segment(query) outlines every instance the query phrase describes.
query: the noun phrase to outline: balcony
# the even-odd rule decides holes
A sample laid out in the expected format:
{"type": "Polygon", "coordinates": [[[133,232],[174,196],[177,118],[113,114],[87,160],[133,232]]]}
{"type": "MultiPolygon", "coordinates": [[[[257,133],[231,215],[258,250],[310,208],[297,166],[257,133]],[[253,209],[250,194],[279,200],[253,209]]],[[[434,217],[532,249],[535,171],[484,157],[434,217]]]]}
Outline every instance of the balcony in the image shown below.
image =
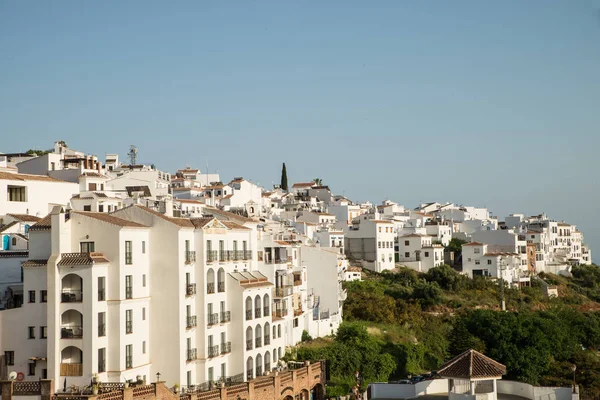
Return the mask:
{"type": "Polygon", "coordinates": [[[231,322],[231,315],[230,311],[224,311],[226,312],[221,312],[221,323],[231,322]]]}
{"type": "Polygon", "coordinates": [[[270,343],[270,336],[265,336],[264,338],[264,342],[265,346],[269,345],[270,343]]]}
{"type": "Polygon", "coordinates": [[[63,290],[61,294],[61,302],[64,303],[69,303],[82,302],[82,291],[78,290],[63,290]]]}
{"type": "Polygon", "coordinates": [[[197,318],[194,314],[194,316],[187,316],[186,321],[186,328],[188,328],[189,329],[197,326],[197,318]]]}
{"type": "Polygon", "coordinates": [[[186,296],[191,296],[196,294],[196,284],[194,283],[190,283],[192,284],[186,284],[186,296]]]}
{"type": "Polygon", "coordinates": [[[261,318],[261,310],[260,308],[256,308],[255,311],[255,318],[261,318]]]}
{"type": "Polygon", "coordinates": [[[235,250],[233,252],[233,261],[238,261],[244,259],[244,253],[243,251],[235,250]]]}
{"type": "Polygon", "coordinates": [[[276,318],[282,318],[288,315],[288,309],[279,309],[275,310],[275,314],[274,312],[276,318]]]}
{"type": "Polygon", "coordinates": [[[210,326],[215,325],[219,323],[219,314],[217,313],[213,313],[208,316],[208,326],[210,326]]]}
{"type": "Polygon", "coordinates": [[[266,316],[270,315],[270,311],[269,306],[265,306],[263,309],[263,315],[266,316]]]}
{"type": "Polygon", "coordinates": [[[225,283],[223,280],[222,282],[218,282],[218,286],[217,288],[219,293],[225,292],[225,283]]]}
{"type": "MultiPolygon", "coordinates": [[[[70,326],[61,326],[61,338],[64,339],[75,339],[82,338],[83,336],[83,331],[82,326],[68,325],[70,326]]],[[[74,375],[77,376],[81,376],[79,375],[74,375]]],[[[66,375],[69,376],[71,375],[66,375]]]]}
{"type": "Polygon", "coordinates": [[[289,285],[284,286],[274,289],[274,297],[279,298],[286,297],[292,295],[293,291],[293,286],[289,285]]]}
{"type": "Polygon", "coordinates": [[[83,376],[83,364],[81,363],[61,363],[60,366],[60,376],[83,376]]]}
{"type": "Polygon", "coordinates": [[[217,345],[213,346],[209,346],[208,349],[208,357],[211,358],[220,355],[219,346],[220,345],[217,345]]]}
{"type": "Polygon", "coordinates": [[[262,345],[262,339],[261,337],[257,337],[256,339],[255,337],[255,346],[256,348],[260,348],[262,345]]]}
{"type": "Polygon", "coordinates": [[[208,250],[207,253],[207,263],[212,263],[216,261],[217,259],[217,253],[219,253],[215,250],[208,250]]]}
{"type": "Polygon", "coordinates": [[[221,343],[221,354],[226,354],[231,352],[231,342],[221,343]]]}
{"type": "Polygon", "coordinates": [[[253,310],[250,309],[246,310],[246,320],[252,320],[252,311],[253,310]]]}
{"type": "Polygon", "coordinates": [[[208,294],[212,294],[215,293],[215,286],[214,282],[210,283],[207,283],[207,292],[208,294]]]}
{"type": "Polygon", "coordinates": [[[185,263],[188,264],[194,263],[196,260],[196,252],[194,251],[185,251],[185,255],[184,253],[185,259],[185,263]]]}
{"type": "Polygon", "coordinates": [[[243,251],[243,260],[251,260],[252,258],[252,251],[250,250],[245,250],[247,251],[243,251]]]}
{"type": "Polygon", "coordinates": [[[254,340],[250,339],[246,341],[246,350],[252,350],[253,348],[253,341],[254,340]]]}
{"type": "Polygon", "coordinates": [[[302,309],[295,309],[294,312],[294,316],[296,317],[302,315],[303,311],[302,309]]]}
{"type": "Polygon", "coordinates": [[[187,349],[187,362],[192,361],[197,359],[197,348],[187,349]]]}
{"type": "Polygon", "coordinates": [[[223,262],[228,261],[227,252],[224,250],[220,251],[219,252],[219,259],[218,257],[219,262],[223,262]]]}

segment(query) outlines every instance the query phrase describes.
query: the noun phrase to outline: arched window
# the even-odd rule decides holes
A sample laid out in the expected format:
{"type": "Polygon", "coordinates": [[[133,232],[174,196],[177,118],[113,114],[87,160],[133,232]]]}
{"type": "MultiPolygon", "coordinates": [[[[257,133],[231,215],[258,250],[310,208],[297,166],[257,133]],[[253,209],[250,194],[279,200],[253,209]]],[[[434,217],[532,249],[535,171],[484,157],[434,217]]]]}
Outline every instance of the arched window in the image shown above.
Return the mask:
{"type": "Polygon", "coordinates": [[[254,364],[253,359],[252,357],[248,357],[246,365],[246,374],[247,380],[249,380],[253,379],[254,376],[253,371],[253,366],[254,364]]]}
{"type": "Polygon", "coordinates": [[[262,376],[263,372],[262,359],[262,355],[260,354],[259,353],[256,357],[256,376],[262,376]]]}
{"type": "Polygon", "coordinates": [[[214,271],[211,267],[207,272],[207,293],[210,294],[215,293],[215,275],[214,271]]]}
{"type": "Polygon", "coordinates": [[[253,331],[252,327],[248,327],[246,330],[246,350],[252,350],[253,348],[253,331]]]}
{"type": "Polygon", "coordinates": [[[279,324],[277,328],[278,333],[277,336],[279,339],[281,336],[281,324],[279,324]]]}
{"type": "Polygon", "coordinates": [[[16,246],[17,245],[17,241],[16,237],[13,237],[12,240],[12,246],[16,246]]]}
{"type": "Polygon", "coordinates": [[[262,310],[261,309],[261,297],[258,295],[256,295],[255,300],[255,317],[260,319],[262,310]]]}
{"type": "Polygon", "coordinates": [[[269,316],[270,314],[270,298],[268,294],[265,294],[263,298],[263,316],[269,316]]]}
{"type": "Polygon", "coordinates": [[[225,272],[223,268],[219,268],[218,273],[218,292],[224,292],[225,290],[225,272]]]}
{"type": "Polygon", "coordinates": [[[262,346],[262,328],[261,326],[257,324],[255,328],[255,340],[256,348],[258,348],[262,346]]]}
{"type": "Polygon", "coordinates": [[[269,322],[266,322],[264,326],[264,343],[265,345],[269,345],[270,343],[270,326],[269,322]]]}
{"type": "Polygon", "coordinates": [[[265,372],[267,372],[271,371],[271,360],[270,353],[268,350],[265,354],[264,358],[265,366],[265,372]]]}
{"type": "Polygon", "coordinates": [[[246,320],[251,320],[253,311],[252,309],[253,307],[253,302],[251,297],[249,295],[246,300],[246,320]]]}

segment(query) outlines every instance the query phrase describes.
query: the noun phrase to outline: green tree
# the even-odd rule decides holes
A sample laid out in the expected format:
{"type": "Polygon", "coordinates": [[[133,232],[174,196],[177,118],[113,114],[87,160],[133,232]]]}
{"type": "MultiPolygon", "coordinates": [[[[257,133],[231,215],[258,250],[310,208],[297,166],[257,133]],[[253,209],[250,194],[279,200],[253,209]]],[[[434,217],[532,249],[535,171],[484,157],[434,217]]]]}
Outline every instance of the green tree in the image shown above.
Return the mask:
{"type": "Polygon", "coordinates": [[[287,174],[286,165],[287,164],[283,163],[281,175],[281,185],[280,185],[282,190],[287,192],[288,190],[288,183],[287,174]]]}
{"type": "Polygon", "coordinates": [[[323,181],[322,180],[321,178],[316,178],[312,181],[314,181],[315,185],[320,186],[321,186],[323,181]]]}
{"type": "Polygon", "coordinates": [[[462,245],[467,243],[467,241],[457,238],[452,238],[449,243],[446,247],[446,249],[455,253],[455,259],[457,258],[456,256],[462,252],[462,245]]]}

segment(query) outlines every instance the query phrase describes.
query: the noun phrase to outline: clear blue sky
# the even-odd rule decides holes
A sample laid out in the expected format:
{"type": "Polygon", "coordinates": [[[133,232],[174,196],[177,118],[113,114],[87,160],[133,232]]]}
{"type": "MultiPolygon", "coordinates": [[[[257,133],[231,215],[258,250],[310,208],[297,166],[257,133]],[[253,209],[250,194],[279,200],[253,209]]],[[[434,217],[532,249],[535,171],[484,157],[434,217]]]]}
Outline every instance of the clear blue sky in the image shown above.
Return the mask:
{"type": "Polygon", "coordinates": [[[241,175],[267,186],[279,180],[282,161],[287,163],[290,182],[320,177],[336,191],[357,200],[379,201],[389,198],[411,207],[422,201],[447,201],[484,206],[501,216],[511,212],[543,213],[578,224],[596,251],[596,261],[600,255],[598,161],[600,143],[600,0],[430,1],[188,1],[53,1],[1,0],[0,15],[0,152],[50,147],[54,140],[64,139],[72,147],[100,155],[116,151],[124,157],[130,144],[139,146],[139,160],[169,171],[188,165],[219,170],[224,180],[241,175]]]}

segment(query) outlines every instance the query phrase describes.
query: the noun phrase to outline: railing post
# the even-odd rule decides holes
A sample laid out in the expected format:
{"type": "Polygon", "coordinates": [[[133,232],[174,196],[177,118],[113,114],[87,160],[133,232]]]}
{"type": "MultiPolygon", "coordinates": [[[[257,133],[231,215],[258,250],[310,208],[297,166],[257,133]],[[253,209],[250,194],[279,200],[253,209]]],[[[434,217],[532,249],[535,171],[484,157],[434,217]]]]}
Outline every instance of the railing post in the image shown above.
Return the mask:
{"type": "Polygon", "coordinates": [[[55,393],[54,388],[54,384],[53,380],[47,379],[41,379],[40,382],[41,400],[50,400],[51,398],[54,394],[55,393]]]}
{"type": "Polygon", "coordinates": [[[13,381],[0,381],[1,389],[2,400],[12,400],[13,392],[13,381]]]}
{"type": "Polygon", "coordinates": [[[123,400],[133,400],[133,388],[131,387],[125,387],[123,391],[123,400]]]}
{"type": "Polygon", "coordinates": [[[223,400],[227,400],[227,386],[222,382],[220,386],[220,399],[223,400]]]}
{"type": "Polygon", "coordinates": [[[247,382],[248,386],[248,399],[255,399],[254,381],[251,381],[247,382]]]}

